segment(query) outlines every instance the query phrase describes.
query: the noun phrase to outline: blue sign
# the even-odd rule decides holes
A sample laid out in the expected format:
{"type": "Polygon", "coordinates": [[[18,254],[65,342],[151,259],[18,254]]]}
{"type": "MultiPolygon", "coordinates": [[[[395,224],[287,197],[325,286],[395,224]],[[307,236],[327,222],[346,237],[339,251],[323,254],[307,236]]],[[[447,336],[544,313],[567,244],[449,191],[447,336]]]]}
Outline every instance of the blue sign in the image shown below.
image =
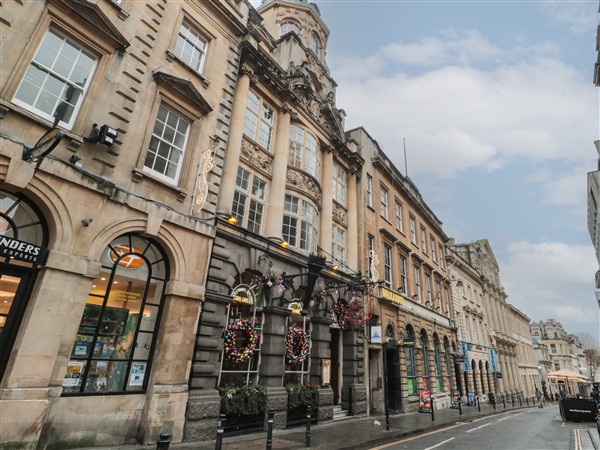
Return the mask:
{"type": "Polygon", "coordinates": [[[494,349],[489,349],[489,357],[491,369],[492,372],[499,372],[500,369],[498,363],[497,359],[496,350],[494,349]]]}
{"type": "Polygon", "coordinates": [[[460,351],[463,356],[465,360],[463,363],[463,371],[471,371],[470,361],[469,360],[469,356],[470,344],[468,343],[460,343],[460,351]]]}

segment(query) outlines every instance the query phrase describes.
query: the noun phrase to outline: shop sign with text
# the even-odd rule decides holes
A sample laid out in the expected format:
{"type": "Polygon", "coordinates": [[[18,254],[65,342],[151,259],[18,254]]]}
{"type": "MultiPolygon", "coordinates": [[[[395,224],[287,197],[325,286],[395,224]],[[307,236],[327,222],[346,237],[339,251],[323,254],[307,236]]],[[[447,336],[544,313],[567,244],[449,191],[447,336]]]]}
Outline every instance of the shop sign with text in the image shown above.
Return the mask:
{"type": "Polygon", "coordinates": [[[47,256],[48,250],[39,246],[5,236],[0,236],[0,254],[1,256],[13,258],[17,260],[38,264],[44,264],[47,256]]]}
{"type": "Polygon", "coordinates": [[[394,303],[401,305],[403,304],[403,296],[400,294],[384,287],[380,287],[380,296],[384,299],[388,300],[394,303]]]}

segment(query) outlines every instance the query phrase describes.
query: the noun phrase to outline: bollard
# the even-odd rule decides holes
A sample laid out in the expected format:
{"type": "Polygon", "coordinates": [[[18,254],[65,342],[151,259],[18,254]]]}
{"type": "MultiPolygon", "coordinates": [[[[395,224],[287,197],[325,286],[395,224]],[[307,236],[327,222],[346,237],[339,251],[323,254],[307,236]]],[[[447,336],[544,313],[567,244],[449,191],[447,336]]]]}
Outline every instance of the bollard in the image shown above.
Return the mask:
{"type": "Polygon", "coordinates": [[[506,408],[506,405],[505,398],[503,395],[502,399],[504,408],[506,408]]]}
{"type": "Polygon", "coordinates": [[[494,398],[493,404],[492,402],[493,408],[495,411],[496,409],[496,402],[494,398]]]}
{"type": "Polygon", "coordinates": [[[215,450],[221,450],[222,446],[222,442],[223,438],[225,425],[226,421],[226,415],[224,414],[220,414],[217,427],[217,435],[215,445],[215,450]]]}
{"type": "Polygon", "coordinates": [[[477,395],[477,401],[478,411],[481,412],[480,401],[479,402],[479,398],[477,395]]]}
{"type": "Polygon", "coordinates": [[[311,432],[310,428],[311,424],[311,416],[312,408],[311,406],[307,406],[307,413],[306,434],[306,448],[310,448],[310,444],[311,432]]]}
{"type": "Polygon", "coordinates": [[[519,396],[519,403],[521,407],[522,405],[522,398],[523,397],[519,396]]]}
{"type": "Polygon", "coordinates": [[[170,440],[171,435],[168,433],[162,433],[161,432],[159,441],[157,441],[157,444],[156,449],[159,450],[168,450],[171,442],[171,438],[170,440]]]}
{"type": "Polygon", "coordinates": [[[272,450],[272,441],[273,431],[274,413],[273,409],[269,409],[268,414],[268,420],[267,437],[266,450],[272,450]]]}
{"type": "Polygon", "coordinates": [[[514,400],[514,396],[511,395],[512,407],[516,406],[515,405],[514,400]]]}
{"type": "Polygon", "coordinates": [[[528,407],[529,405],[529,399],[527,396],[526,401],[528,407]]]}
{"type": "Polygon", "coordinates": [[[462,403],[459,399],[458,403],[459,415],[462,415],[462,403]]]}
{"type": "Polygon", "coordinates": [[[434,415],[434,402],[433,397],[432,395],[431,402],[431,418],[432,422],[435,420],[434,415]]]}
{"type": "Polygon", "coordinates": [[[385,402],[385,407],[386,425],[386,431],[388,431],[390,430],[389,411],[389,403],[387,399],[385,402]]]}

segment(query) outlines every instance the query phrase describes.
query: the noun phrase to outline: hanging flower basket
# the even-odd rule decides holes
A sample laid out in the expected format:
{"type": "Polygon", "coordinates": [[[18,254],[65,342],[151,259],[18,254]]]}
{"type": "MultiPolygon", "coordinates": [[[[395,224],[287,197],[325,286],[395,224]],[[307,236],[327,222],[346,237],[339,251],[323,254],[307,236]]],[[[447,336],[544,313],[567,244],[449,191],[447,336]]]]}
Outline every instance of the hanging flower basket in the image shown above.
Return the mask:
{"type": "Polygon", "coordinates": [[[334,311],[337,317],[339,327],[343,329],[348,329],[352,327],[357,328],[362,328],[366,322],[370,320],[372,316],[372,307],[370,297],[368,294],[361,294],[357,295],[353,295],[348,302],[342,299],[337,301],[334,307],[334,311]]]}
{"type": "Polygon", "coordinates": [[[224,343],[225,357],[229,360],[238,363],[247,361],[251,356],[258,342],[258,333],[254,330],[254,325],[250,320],[244,319],[237,319],[228,324],[226,329],[224,343]],[[245,345],[240,346],[240,342],[245,342],[245,345]]]}
{"type": "Polygon", "coordinates": [[[305,361],[309,353],[309,337],[305,330],[297,326],[293,325],[289,330],[286,337],[286,361],[291,364],[299,364],[305,361]]]}

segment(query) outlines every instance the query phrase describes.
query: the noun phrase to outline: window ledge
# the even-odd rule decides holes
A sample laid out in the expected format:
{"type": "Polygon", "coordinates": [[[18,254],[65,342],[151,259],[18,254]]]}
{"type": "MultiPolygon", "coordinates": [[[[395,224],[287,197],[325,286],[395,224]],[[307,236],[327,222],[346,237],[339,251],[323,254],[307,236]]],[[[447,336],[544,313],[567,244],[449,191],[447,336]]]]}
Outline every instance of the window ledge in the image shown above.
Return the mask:
{"type": "Polygon", "coordinates": [[[210,85],[210,81],[204,76],[199,72],[194,69],[179,58],[169,50],[166,51],[168,61],[171,62],[175,61],[200,79],[201,83],[204,88],[208,88],[210,85]]]}
{"type": "Polygon", "coordinates": [[[185,190],[174,185],[172,185],[144,171],[137,168],[132,169],[132,181],[137,183],[141,182],[145,177],[155,182],[159,183],[166,188],[169,188],[177,192],[177,201],[182,202],[188,197],[189,193],[185,190]]]}

